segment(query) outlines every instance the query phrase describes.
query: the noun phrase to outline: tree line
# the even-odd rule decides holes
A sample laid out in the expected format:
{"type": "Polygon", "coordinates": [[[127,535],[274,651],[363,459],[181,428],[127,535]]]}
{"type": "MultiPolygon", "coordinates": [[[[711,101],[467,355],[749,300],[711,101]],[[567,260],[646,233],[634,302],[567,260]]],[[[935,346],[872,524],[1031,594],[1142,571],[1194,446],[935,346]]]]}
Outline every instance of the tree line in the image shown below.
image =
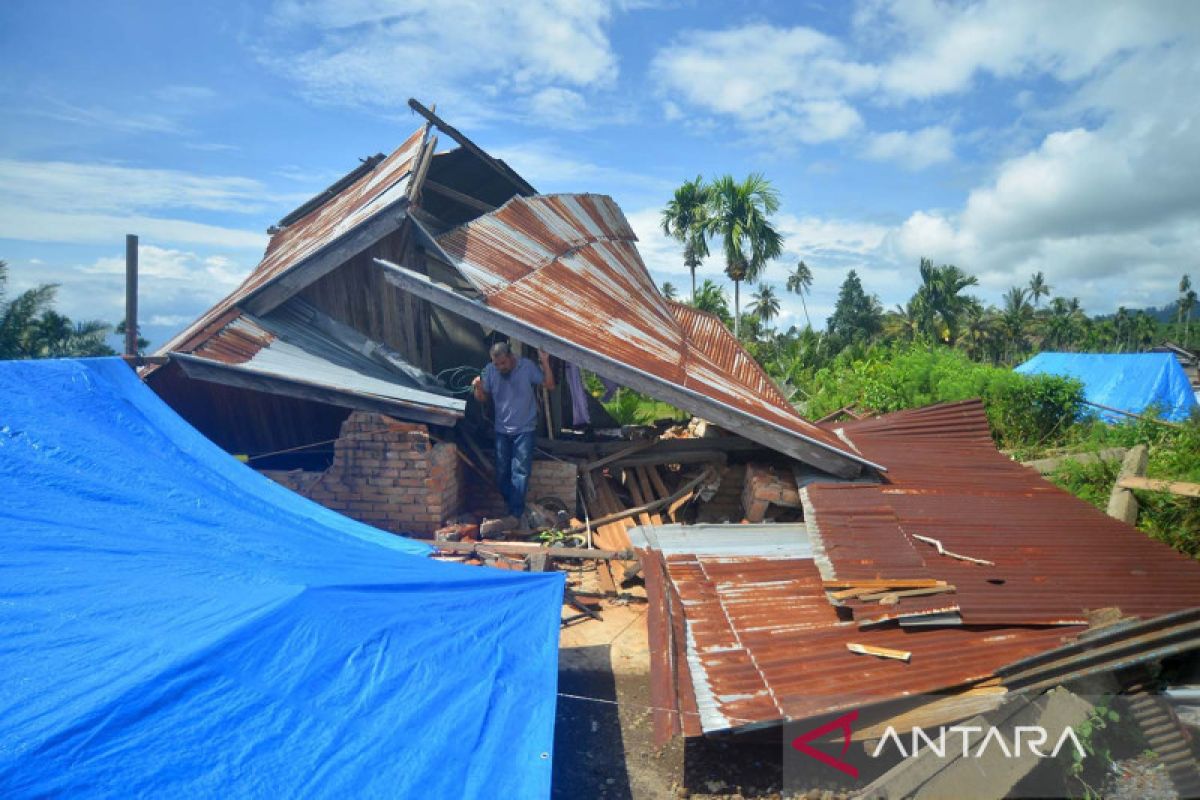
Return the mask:
{"type": "MultiPolygon", "coordinates": [[[[957,266],[920,259],[917,288],[909,300],[888,310],[863,285],[855,270],[849,270],[839,290],[836,306],[824,329],[814,330],[805,299],[812,293],[813,273],[803,260],[788,275],[784,289],[800,297],[807,325],[780,332],[770,326],[782,308],[775,288],[763,282],[753,294],[747,308],[741,306],[741,283],[757,283],[769,262],[782,254],[783,238],[770,217],[779,209],[779,195],[762,174],[752,174],[741,182],[728,175],[706,183],[701,176],[681,184],[660,215],[662,230],[682,245],[683,262],[691,274],[691,305],[719,316],[778,380],[789,382],[799,377],[799,372],[818,369],[846,349],[893,343],[926,343],[959,349],[976,362],[1013,366],[1039,350],[1110,352],[1139,352],[1170,338],[1188,348],[1197,296],[1189,275],[1181,277],[1171,323],[1161,323],[1146,311],[1120,308],[1112,315],[1088,316],[1077,297],[1055,296],[1042,271],[1034,273],[1026,284],[1010,287],[997,306],[988,304],[968,292],[979,280],[957,266]],[[697,286],[697,272],[710,253],[710,244],[719,245],[725,275],[735,285],[732,308],[722,285],[707,277],[697,286]]],[[[678,288],[667,282],[661,288],[667,299],[678,299],[678,288]]]]}
{"type": "Polygon", "coordinates": [[[117,354],[105,341],[110,332],[123,333],[123,324],[116,327],[98,320],[74,321],[54,309],[58,284],[43,284],[23,292],[10,299],[8,295],[8,264],[0,260],[0,359],[22,359],[107,356],[117,354]]]}

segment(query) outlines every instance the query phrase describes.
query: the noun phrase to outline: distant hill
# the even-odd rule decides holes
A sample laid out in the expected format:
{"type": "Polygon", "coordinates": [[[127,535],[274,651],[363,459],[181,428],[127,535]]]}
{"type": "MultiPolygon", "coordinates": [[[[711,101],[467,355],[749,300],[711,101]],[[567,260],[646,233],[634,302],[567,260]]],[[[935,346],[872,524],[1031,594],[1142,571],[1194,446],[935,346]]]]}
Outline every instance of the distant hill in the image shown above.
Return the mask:
{"type": "MultiPolygon", "coordinates": [[[[1148,307],[1140,309],[1134,308],[1126,308],[1127,312],[1132,316],[1142,310],[1157,321],[1164,323],[1172,323],[1177,320],[1178,310],[1178,300],[1162,307],[1148,307]]],[[[1115,313],[1104,315],[1096,315],[1092,318],[1097,321],[1112,319],[1116,317],[1115,313]]]]}

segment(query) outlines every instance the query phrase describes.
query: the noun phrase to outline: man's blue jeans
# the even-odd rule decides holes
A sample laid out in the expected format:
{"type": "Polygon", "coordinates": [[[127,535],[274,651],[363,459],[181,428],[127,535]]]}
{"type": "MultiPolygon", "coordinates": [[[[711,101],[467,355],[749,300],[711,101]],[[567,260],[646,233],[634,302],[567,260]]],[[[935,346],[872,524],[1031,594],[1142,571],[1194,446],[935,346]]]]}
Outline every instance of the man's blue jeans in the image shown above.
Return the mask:
{"type": "Polygon", "coordinates": [[[504,499],[510,515],[520,519],[525,509],[525,500],[531,468],[535,437],[534,431],[512,435],[496,432],[496,471],[497,487],[504,499]]]}

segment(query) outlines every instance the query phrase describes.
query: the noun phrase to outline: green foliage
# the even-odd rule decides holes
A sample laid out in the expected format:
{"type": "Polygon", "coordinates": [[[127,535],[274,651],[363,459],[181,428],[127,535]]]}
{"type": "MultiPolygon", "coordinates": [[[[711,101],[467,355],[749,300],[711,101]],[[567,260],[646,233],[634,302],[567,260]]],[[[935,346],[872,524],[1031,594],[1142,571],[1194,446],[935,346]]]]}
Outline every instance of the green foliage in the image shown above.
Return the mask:
{"type": "Polygon", "coordinates": [[[687,416],[668,404],[653,399],[627,388],[620,388],[611,401],[602,405],[619,425],[649,425],[661,419],[679,420],[687,416]]]}
{"type": "Polygon", "coordinates": [[[99,321],[75,322],[53,309],[58,285],[44,284],[24,292],[9,300],[6,296],[7,282],[7,264],[0,260],[0,359],[76,357],[111,355],[115,353],[104,341],[111,326],[99,321]]]}
{"type": "Polygon", "coordinates": [[[868,341],[882,330],[882,309],[877,298],[866,293],[859,278],[854,270],[850,270],[840,289],[834,312],[828,324],[830,334],[847,343],[868,341]]]}
{"type": "MultiPolygon", "coordinates": [[[[1180,427],[1172,427],[1141,419],[1113,425],[1094,420],[1074,426],[1062,443],[1072,451],[1091,452],[1113,447],[1130,447],[1143,443],[1149,447],[1147,474],[1150,478],[1200,483],[1200,416],[1195,416],[1180,427]]],[[[1165,492],[1136,491],[1139,508],[1137,527],[1153,537],[1188,555],[1200,558],[1200,499],[1181,496],[1165,492]]],[[[1067,460],[1050,478],[1055,484],[1101,508],[1105,508],[1120,465],[1114,462],[1085,464],[1067,460]]]]}
{"type": "Polygon", "coordinates": [[[995,436],[1003,447],[1016,447],[1046,442],[1070,427],[1082,407],[1083,389],[1079,382],[1052,376],[1023,376],[1004,369],[974,363],[959,351],[923,344],[892,347],[876,346],[857,353],[845,351],[828,366],[816,371],[809,384],[815,388],[804,408],[809,417],[819,417],[851,404],[878,413],[979,397],[983,400],[995,436]]]}

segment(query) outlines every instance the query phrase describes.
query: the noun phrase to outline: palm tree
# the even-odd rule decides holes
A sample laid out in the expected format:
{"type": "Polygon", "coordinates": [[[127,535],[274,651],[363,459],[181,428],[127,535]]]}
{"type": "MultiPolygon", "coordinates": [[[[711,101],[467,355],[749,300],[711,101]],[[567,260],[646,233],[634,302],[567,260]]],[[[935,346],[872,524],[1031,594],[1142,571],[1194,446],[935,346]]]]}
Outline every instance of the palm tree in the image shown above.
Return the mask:
{"type": "Polygon", "coordinates": [[[994,363],[999,362],[1001,345],[996,334],[996,313],[994,309],[986,308],[978,301],[972,298],[972,302],[965,310],[959,335],[955,341],[955,346],[964,349],[970,359],[979,361],[986,353],[994,363]]]}
{"type": "Polygon", "coordinates": [[[1136,344],[1139,350],[1147,349],[1154,344],[1158,331],[1158,325],[1154,318],[1142,310],[1139,309],[1133,323],[1133,331],[1136,344]]]}
{"type": "Polygon", "coordinates": [[[710,198],[710,188],[705,185],[701,177],[697,176],[694,180],[685,181],[675,192],[673,197],[667,204],[662,213],[661,222],[663,233],[677,240],[684,246],[683,253],[684,262],[691,274],[692,300],[696,298],[696,269],[709,254],[705,230],[706,215],[710,198]]]}
{"type": "Polygon", "coordinates": [[[677,288],[670,282],[664,282],[661,287],[662,294],[665,299],[673,301],[677,298],[677,288]]]}
{"type": "Polygon", "coordinates": [[[1028,288],[1030,298],[1036,308],[1040,303],[1040,297],[1049,296],[1051,288],[1045,281],[1043,271],[1038,271],[1031,276],[1028,288]]]}
{"type": "Polygon", "coordinates": [[[710,279],[705,279],[699,288],[692,302],[692,306],[699,310],[714,314],[728,326],[732,321],[724,288],[710,279]]]}
{"type": "Polygon", "coordinates": [[[57,284],[44,284],[28,290],[10,300],[6,300],[7,276],[7,264],[0,260],[0,359],[75,357],[111,355],[115,352],[105,343],[105,336],[112,327],[100,321],[75,322],[53,309],[57,284]]]}
{"type": "Polygon", "coordinates": [[[1183,299],[1184,313],[1184,339],[1183,346],[1186,348],[1190,346],[1190,322],[1193,310],[1197,303],[1197,292],[1193,289],[1189,289],[1183,299]]]}
{"type": "Polygon", "coordinates": [[[922,258],[919,267],[921,284],[911,301],[911,311],[917,319],[921,331],[928,337],[937,341],[952,342],[956,336],[959,318],[973,300],[961,294],[963,290],[978,283],[977,279],[953,265],[934,266],[929,259],[922,258]]]}
{"type": "Polygon", "coordinates": [[[1129,327],[1129,323],[1130,319],[1128,310],[1123,306],[1119,307],[1115,318],[1116,336],[1116,347],[1119,352],[1124,352],[1124,344],[1129,327]]]}
{"type": "Polygon", "coordinates": [[[1189,274],[1184,274],[1181,278],[1179,284],[1179,292],[1180,296],[1177,305],[1177,326],[1182,328],[1186,295],[1191,289],[1191,279],[1189,274]]]}
{"type": "Polygon", "coordinates": [[[786,290],[799,295],[802,303],[808,327],[811,328],[811,320],[806,306],[805,295],[810,292],[813,281],[813,276],[810,269],[802,259],[793,272],[787,277],[786,290]]]}
{"type": "Polygon", "coordinates": [[[753,296],[754,303],[751,309],[754,314],[765,324],[778,315],[780,308],[780,303],[772,287],[764,282],[753,296]]]}
{"type": "Polygon", "coordinates": [[[897,304],[894,309],[885,313],[883,325],[883,332],[889,339],[897,339],[907,342],[915,341],[921,326],[914,309],[913,301],[907,302],[904,306],[897,304]]]}
{"type": "Polygon", "coordinates": [[[709,207],[703,227],[707,236],[720,236],[726,263],[725,272],[734,283],[734,335],[739,336],[740,296],[741,281],[755,282],[768,261],[779,256],[782,251],[782,236],[769,221],[769,217],[779,209],[778,193],[763,175],[756,173],[739,182],[729,175],[719,178],[710,188],[709,207]]]}
{"type": "Polygon", "coordinates": [[[1034,317],[1033,308],[1027,300],[1027,289],[1013,286],[1003,296],[1003,307],[1000,318],[1000,325],[1006,335],[1007,343],[1011,349],[1006,348],[1011,361],[1015,360],[1015,356],[1024,351],[1030,326],[1034,317]]]}

